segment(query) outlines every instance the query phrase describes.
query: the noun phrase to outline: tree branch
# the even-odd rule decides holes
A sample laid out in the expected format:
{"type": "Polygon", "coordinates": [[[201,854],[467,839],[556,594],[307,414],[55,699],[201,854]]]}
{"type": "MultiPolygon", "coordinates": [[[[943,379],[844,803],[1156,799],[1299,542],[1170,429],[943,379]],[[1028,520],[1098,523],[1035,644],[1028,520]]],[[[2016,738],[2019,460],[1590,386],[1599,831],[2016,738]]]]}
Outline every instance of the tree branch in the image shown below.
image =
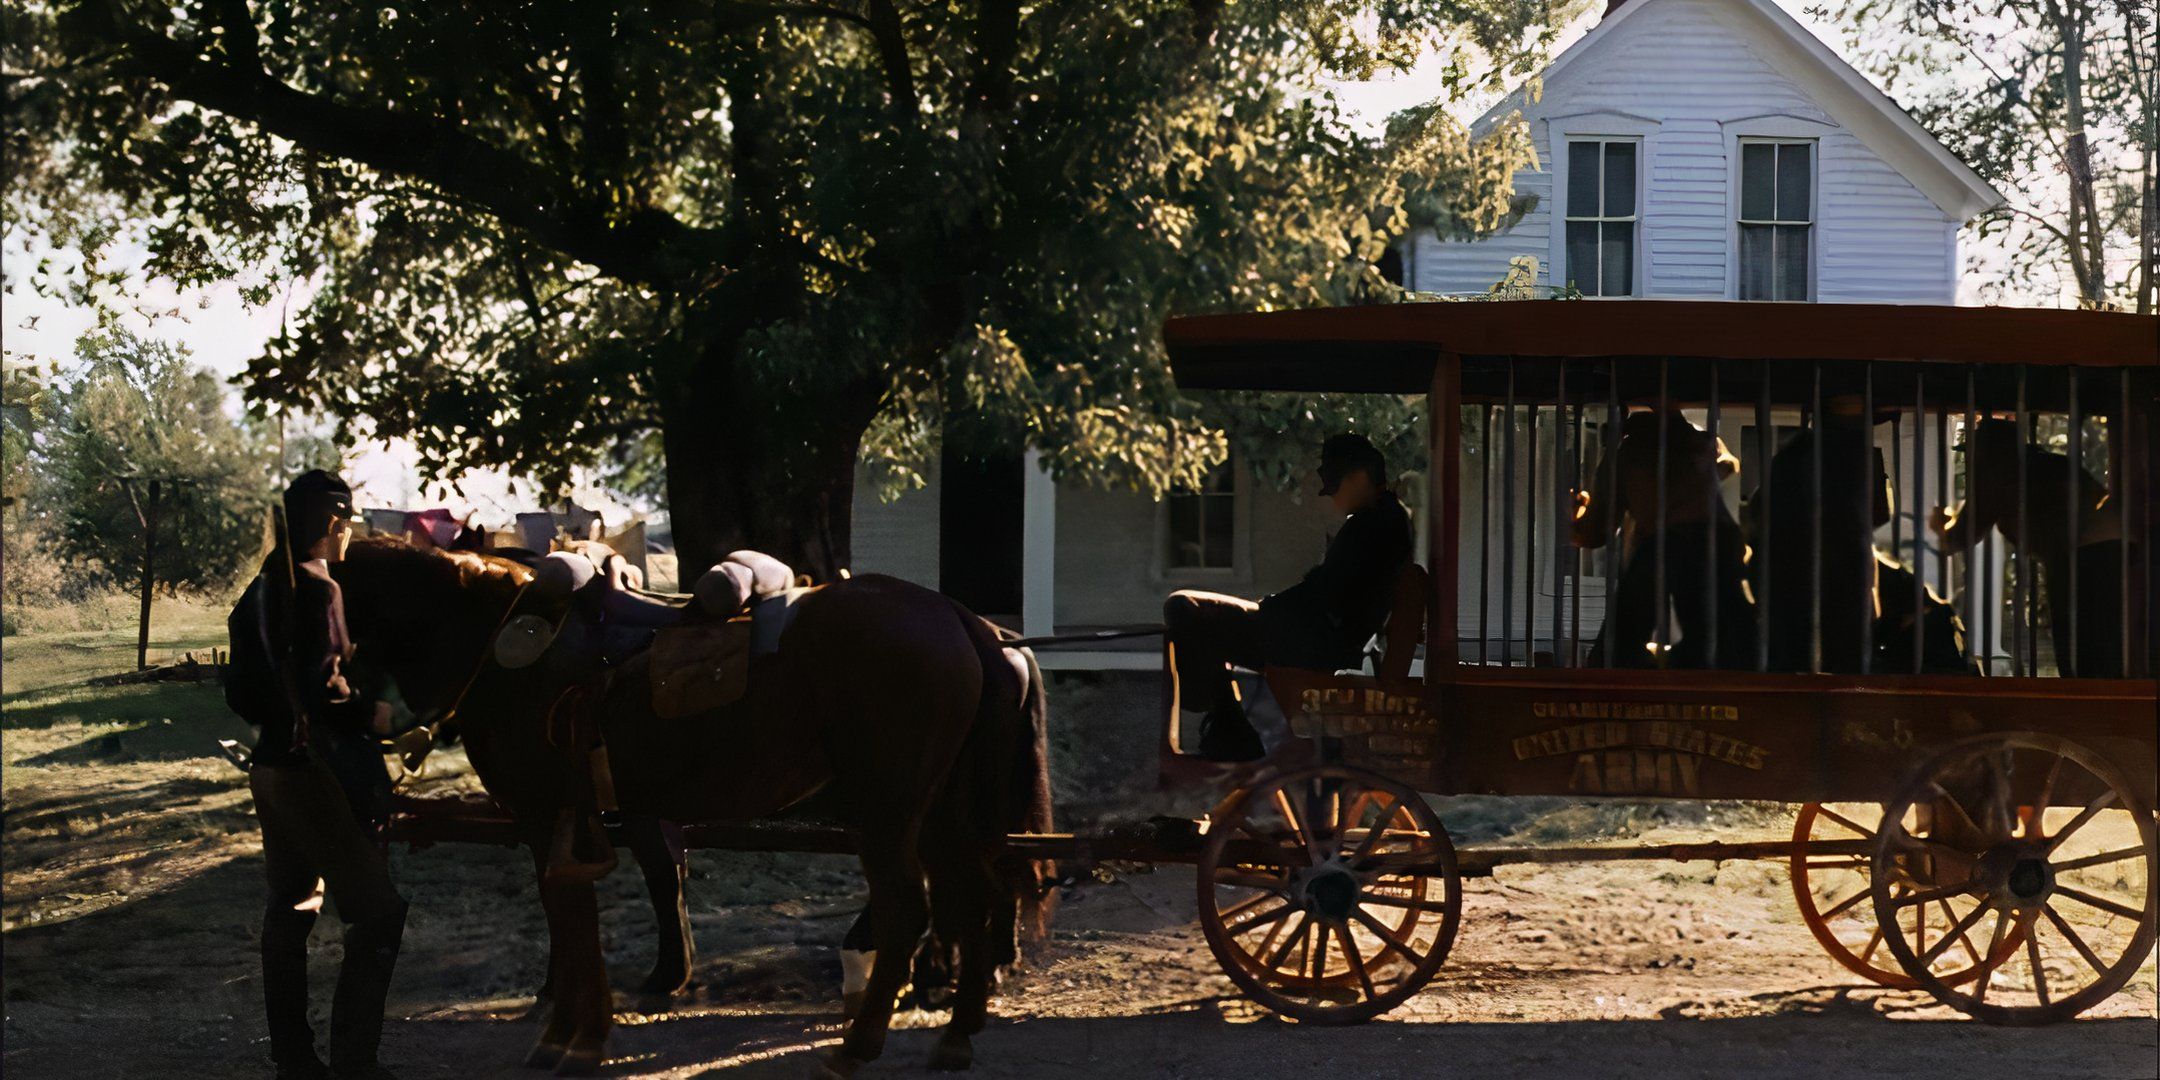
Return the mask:
{"type": "Polygon", "coordinates": [[[107,9],[102,29],[125,50],[120,68],[164,84],[179,98],[256,125],[307,150],[425,182],[451,197],[613,276],[654,285],[673,284],[726,258],[730,248],[728,231],[693,227],[658,209],[646,208],[622,217],[609,213],[604,202],[585,197],[518,154],[487,144],[435,119],[388,108],[361,108],[300,91],[258,70],[247,70],[207,58],[195,46],[121,24],[107,9]]]}

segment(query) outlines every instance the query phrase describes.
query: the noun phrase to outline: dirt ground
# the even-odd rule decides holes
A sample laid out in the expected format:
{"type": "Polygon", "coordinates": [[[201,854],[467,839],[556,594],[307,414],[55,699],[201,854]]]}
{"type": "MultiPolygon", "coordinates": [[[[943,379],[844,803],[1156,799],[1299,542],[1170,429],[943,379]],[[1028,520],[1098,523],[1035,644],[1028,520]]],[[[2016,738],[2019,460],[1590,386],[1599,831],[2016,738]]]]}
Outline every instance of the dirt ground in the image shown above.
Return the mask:
{"type": "MultiPolygon", "coordinates": [[[[992,1027],[976,1041],[979,1075],[1195,1077],[1439,1072],[1468,1077],[2151,1077],[2160,1074],[2153,968],[2083,1021],[2030,1031],[1970,1024],[1918,995],[1872,989],[1830,962],[1800,923],[1780,865],[1643,863],[1509,869],[1466,886],[1465,920],[1453,954],[1432,987],[1385,1019],[1349,1030],[1305,1027],[1273,1018],[1242,999],[1216,968],[1196,927],[1190,870],[1129,866],[1066,892],[1054,940],[998,1002],[992,1027]]],[[[267,1076],[254,952],[260,900],[258,845],[242,775],[214,756],[213,738],[234,734],[213,686],[86,687],[78,681],[113,645],[87,636],[79,642],[7,640],[4,794],[5,1069],[11,1077],[267,1076]]],[[[860,879],[848,858],[698,852],[689,894],[699,951],[692,994],[668,1013],[641,1014],[630,990],[651,960],[651,915],[628,869],[603,884],[609,954],[622,1009],[607,1076],[808,1076],[838,1037],[836,945],[859,904],[860,879]]],[[[546,940],[525,857],[508,849],[444,846],[394,854],[397,878],[414,904],[384,1054],[408,1078],[535,1075],[515,1066],[538,1026],[522,1016],[543,970],[546,940]]],[[[1154,740],[1144,708],[1154,689],[1108,677],[1059,680],[1053,699],[1062,808],[1068,828],[1197,808],[1145,792],[1154,740]]],[[[1457,843],[1775,838],[1791,828],[1786,809],[1737,805],[1587,806],[1552,800],[1440,800],[1457,843]]],[[[919,1072],[941,1017],[911,1012],[869,1076],[919,1072]]],[[[324,1013],[339,946],[328,925],[316,933],[317,1013],[324,1013]]],[[[216,635],[214,624],[175,629],[163,648],[197,647],[216,635]]],[[[455,754],[436,759],[429,784],[469,784],[455,754]]]]}

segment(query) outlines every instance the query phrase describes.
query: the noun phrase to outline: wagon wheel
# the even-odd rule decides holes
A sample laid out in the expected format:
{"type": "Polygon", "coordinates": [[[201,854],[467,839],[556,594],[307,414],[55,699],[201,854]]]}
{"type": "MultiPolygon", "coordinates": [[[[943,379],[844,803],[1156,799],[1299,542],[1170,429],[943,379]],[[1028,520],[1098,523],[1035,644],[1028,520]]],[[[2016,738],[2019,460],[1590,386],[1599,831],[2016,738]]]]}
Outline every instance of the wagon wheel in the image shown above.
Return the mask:
{"type": "Polygon", "coordinates": [[[1909,976],[1939,1000],[1982,1021],[2032,1026],[2070,1018],[2120,989],[2147,959],[2153,947],[2160,880],[2153,814],[2119,770],[2082,745],[2051,735],[2019,733],[1981,736],[1952,745],[1928,763],[1887,809],[1872,863],[1871,894],[1880,924],[1893,927],[1904,909],[1945,899],[1961,916],[1949,934],[1924,943],[1900,933],[1886,935],[1886,947],[1909,976]],[[1979,960],[1984,973],[1967,987],[1955,987],[1940,976],[1942,958],[1954,942],[1979,960]],[[1938,806],[1932,832],[1916,828],[1922,810],[1938,806]],[[2022,935],[2023,948],[2002,949],[2014,934],[2022,935]],[[1889,885],[1908,880],[1912,890],[1899,894],[1889,885]]]}
{"type": "MultiPolygon", "coordinates": [[[[1828,954],[1847,969],[1885,988],[1907,990],[1920,986],[1884,948],[1885,937],[1869,904],[1873,845],[1880,827],[1881,805],[1808,803],[1801,808],[1795,822],[1789,877],[1802,920],[1828,954]]],[[[1904,908],[1899,917],[1899,931],[1921,942],[1939,938],[1957,922],[1948,900],[1904,908]]],[[[1949,986],[1969,981],[1980,972],[1979,958],[1954,949],[1938,965],[1938,976],[1949,986]]],[[[1998,963],[2007,958],[2023,940],[2021,932],[2002,941],[1993,958],[1998,963]]],[[[1894,886],[1900,897],[1914,891],[1909,881],[1894,886]]],[[[1915,824],[1914,833],[1925,835],[1926,830],[1915,824]]],[[[1930,806],[1927,820],[1935,819],[1930,806]]]]}
{"type": "Polygon", "coordinates": [[[1200,921],[1211,949],[1231,979],[1261,1005],[1301,1021],[1328,1024],[1355,1023],[1391,1009],[1423,988],[1444,961],[1460,921],[1460,881],[1451,844],[1440,821],[1416,791],[1371,773],[1330,764],[1262,778],[1227,802],[1209,828],[1198,871],[1200,921]]]}

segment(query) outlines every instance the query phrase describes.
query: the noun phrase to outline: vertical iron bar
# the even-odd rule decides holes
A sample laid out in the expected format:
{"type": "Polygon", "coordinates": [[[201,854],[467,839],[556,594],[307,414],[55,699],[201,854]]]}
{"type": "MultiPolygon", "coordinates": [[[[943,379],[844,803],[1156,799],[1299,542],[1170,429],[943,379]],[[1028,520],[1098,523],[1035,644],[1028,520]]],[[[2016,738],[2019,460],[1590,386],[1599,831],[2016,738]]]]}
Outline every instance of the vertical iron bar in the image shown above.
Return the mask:
{"type": "MultiPolygon", "coordinates": [[[[1573,572],[1568,639],[1569,655],[1569,666],[1579,666],[1581,661],[1580,641],[1581,625],[1581,607],[1584,571],[1584,552],[1571,547],[1570,564],[1573,572]]],[[[1569,461],[1574,478],[1572,487],[1582,490],[1588,482],[1585,477],[1585,450],[1583,434],[1584,404],[1578,401],[1572,408],[1573,452],[1569,461]]],[[[1574,509],[1570,506],[1570,516],[1574,509]]]]}
{"type": "Polygon", "coordinates": [[[1707,481],[1709,501],[1706,507],[1707,564],[1704,570],[1707,582],[1704,662],[1706,667],[1715,668],[1722,666],[1719,661],[1720,561],[1718,526],[1723,513],[1718,450],[1720,443],[1720,360],[1712,359],[1710,363],[1706,423],[1710,442],[1707,449],[1710,465],[1707,481]]]}
{"type": "MultiPolygon", "coordinates": [[[[1915,366],[1915,408],[1912,428],[1915,441],[1912,458],[1913,486],[1908,496],[1911,507],[1911,529],[1914,545],[1911,567],[1913,579],[1912,601],[1913,621],[1912,645],[1913,655],[1912,674],[1921,674],[1923,669],[1922,655],[1924,650],[1926,537],[1922,515],[1927,493],[1927,439],[1925,381],[1925,367],[1915,366]]],[[[1893,521],[1897,515],[1893,506],[1893,521]]]]}
{"type": "Polygon", "coordinates": [[[1490,404],[1482,406],[1481,443],[1479,569],[1478,662],[1481,667],[1488,663],[1491,573],[1490,568],[1490,544],[1492,521],[1492,435],[1494,411],[1490,404]]]}
{"type": "MultiPolygon", "coordinates": [[[[1904,481],[1901,418],[1893,413],[1890,422],[1890,451],[1889,474],[1892,484],[1894,508],[1896,490],[1904,486],[1904,481]]],[[[1895,558],[1902,546],[1902,521],[1893,509],[1890,525],[1891,531],[1891,552],[1895,558]]],[[[1870,478],[1870,499],[1874,494],[1872,490],[1873,480],[1870,478]]],[[[1872,427],[1869,435],[1872,442],[1872,427]]]]}
{"type": "Polygon", "coordinates": [[[1807,421],[1811,444],[1810,508],[1812,537],[1811,568],[1809,671],[1815,673],[1822,672],[1822,562],[1823,548],[1822,477],[1824,450],[1824,425],[1822,415],[1821,363],[1817,361],[1811,364],[1812,381],[1810,413],[1807,421]]]}
{"type": "MultiPolygon", "coordinates": [[[[1613,615],[1616,581],[1625,558],[1615,534],[1620,523],[1616,515],[1608,520],[1603,548],[1605,552],[1604,612],[1601,636],[1604,642],[1604,664],[1608,669],[1616,666],[1617,645],[1611,627],[1613,615]]],[[[1605,432],[1605,454],[1599,468],[1600,478],[1612,469],[1617,489],[1617,457],[1622,419],[1622,409],[1619,385],[1619,361],[1616,356],[1608,361],[1608,411],[1605,432]]]]}
{"type": "Polygon", "coordinates": [[[1501,646],[1499,659],[1502,667],[1511,666],[1514,550],[1514,511],[1516,375],[1516,366],[1512,357],[1506,359],[1508,369],[1505,394],[1503,440],[1502,569],[1501,578],[1501,646]]]}
{"type": "Polygon", "coordinates": [[[2116,415],[2110,426],[2111,439],[2115,444],[2115,473],[2110,478],[2110,490],[2117,509],[2120,540],[2121,642],[2121,678],[2133,677],[2140,673],[2143,658],[2133,656],[2130,542],[2132,537],[2129,507],[2131,493],[2126,478],[2132,473],[2129,458],[2135,447],[2131,439],[2131,380],[2129,368],[2123,368],[2120,374],[2119,398],[2116,415]]]}
{"type": "Polygon", "coordinates": [[[1771,523],[1772,497],[1772,470],[1776,448],[1771,381],[1771,361],[1764,360],[1762,366],[1756,409],[1757,444],[1755,451],[1759,456],[1757,497],[1763,505],[1753,518],[1761,525],[1760,534],[1752,538],[1757,547],[1753,557],[1760,560],[1760,570],[1751,577],[1762,592],[1755,596],[1757,629],[1757,670],[1765,672],[1769,670],[1772,589],[1770,557],[1774,530],[1771,523]]]}
{"type": "Polygon", "coordinates": [[[1661,357],[1659,362],[1658,387],[1655,416],[1657,428],[1657,470],[1655,483],[1653,588],[1658,621],[1654,628],[1652,640],[1657,646],[1656,662],[1659,667],[1664,667],[1670,647],[1669,628],[1670,615],[1667,588],[1668,579],[1666,531],[1667,521],[1669,430],[1667,415],[1670,408],[1669,391],[1669,358],[1661,357]]]}
{"type": "MultiPolygon", "coordinates": [[[[1970,521],[1966,521],[1965,573],[1970,632],[1976,635],[1974,650],[1976,658],[1980,660],[1983,674],[1992,674],[1992,649],[1989,636],[1993,628],[1984,606],[1981,573],[1984,537],[1976,532],[1970,521]]],[[[1967,449],[1963,460],[1961,502],[1967,510],[1973,495],[1974,477],[1972,459],[1977,423],[1977,388],[1976,369],[1968,365],[1966,373],[1967,404],[1962,440],[1967,449]]]]}
{"type": "Polygon", "coordinates": [[[2030,421],[2034,421],[2026,411],[2026,367],[2020,363],[2017,367],[2017,587],[2011,596],[2011,645],[2018,653],[2011,661],[2011,671],[2024,677],[2034,673],[2039,664],[2028,665],[2025,660],[2040,647],[2033,644],[2033,532],[2026,506],[2030,468],[2026,459],[2026,445],[2034,440],[2030,433],[2030,421]]]}
{"type": "MultiPolygon", "coordinates": [[[[1862,478],[1859,490],[1864,499],[1863,522],[1865,556],[1866,577],[1880,580],[1874,558],[1875,527],[1872,518],[1873,504],[1882,481],[1874,469],[1875,444],[1874,431],[1874,396],[1872,361],[1862,363],[1863,398],[1859,423],[1861,446],[1858,465],[1862,478]]],[[[1861,605],[1859,664],[1861,675],[1872,674],[1874,619],[1880,590],[1872,590],[1861,605]]]]}
{"type": "Polygon", "coordinates": [[[1551,637],[1555,666],[1569,666],[1562,656],[1565,594],[1567,590],[1566,559],[1571,550],[1569,522],[1568,492],[1571,479],[1565,467],[1569,461],[1566,418],[1567,396],[1567,364],[1564,358],[1557,362],[1557,386],[1554,425],[1555,452],[1553,464],[1553,575],[1554,595],[1552,601],[1551,637]]]}
{"type": "Polygon", "coordinates": [[[1534,396],[1527,406],[1526,542],[1524,552],[1525,579],[1523,583],[1525,626],[1525,667],[1535,666],[1535,622],[1537,607],[1536,588],[1539,566],[1536,548],[1537,520],[1539,507],[1538,488],[1538,432],[1540,407],[1534,396]]]}
{"type": "MultiPolygon", "coordinates": [[[[1942,506],[1953,505],[1951,500],[1949,423],[1951,411],[1947,405],[1935,414],[1936,476],[1934,504],[1942,506]]],[[[1936,582],[1945,598],[1953,596],[1951,560],[1946,544],[1938,542],[1936,555],[1937,569],[1936,582]]],[[[1916,523],[1915,536],[1921,535],[1921,528],[1916,523]]],[[[1920,520],[1916,509],[1916,522],[1920,520]]]]}
{"type": "Polygon", "coordinates": [[[2066,580],[2061,593],[2068,602],[2068,613],[2054,611],[2052,618],[2067,618],[2066,632],[2056,637],[2066,642],[2069,656],[2057,658],[2058,673],[2062,676],[2083,675],[2079,670],[2078,571],[2081,515],[2084,509],[2081,483],[2082,421],[2079,405],[2079,368],[2072,366],[2064,369],[2068,381],[2066,424],[2066,467],[2068,483],[2066,580]]]}

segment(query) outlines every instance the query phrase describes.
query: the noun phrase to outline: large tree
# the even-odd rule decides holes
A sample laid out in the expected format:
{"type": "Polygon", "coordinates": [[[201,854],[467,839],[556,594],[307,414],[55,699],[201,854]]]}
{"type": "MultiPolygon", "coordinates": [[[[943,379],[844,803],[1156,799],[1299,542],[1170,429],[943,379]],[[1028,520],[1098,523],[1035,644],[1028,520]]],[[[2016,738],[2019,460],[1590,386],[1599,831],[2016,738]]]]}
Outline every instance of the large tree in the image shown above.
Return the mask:
{"type": "Polygon", "coordinates": [[[2160,22],[2153,0],[1841,0],[1835,15],[1849,30],[1849,46],[1935,135],[2006,192],[2009,205],[1982,218],[1981,234],[1998,236],[2010,255],[2008,282],[2023,289],[2065,292],[2084,305],[2160,311],[2160,22]]]}
{"type": "Polygon", "coordinates": [[[757,545],[824,572],[847,563],[853,470],[864,453],[904,481],[947,439],[1041,448],[1060,476],[1157,490],[1199,478],[1223,453],[1222,436],[1174,392],[1160,354],[1159,320],[1176,310],[1308,305],[1385,294],[1374,263],[1420,208],[1439,227],[1471,231],[1498,223],[1527,142],[1508,127],[1477,143],[1440,108],[1412,112],[1381,138],[1357,134],[1324,86],[1448,50],[1463,56],[1432,89],[1440,97],[1480,75],[1519,74],[1549,30],[1542,0],[1233,0],[433,3],[393,7],[303,0],[91,0],[7,7],[8,211],[87,256],[40,283],[93,295],[116,270],[100,255],[130,217],[146,236],[151,271],[180,281],[306,279],[313,303],[244,376],[254,402],[329,409],[358,433],[410,437],[439,471],[500,464],[553,483],[629,439],[657,440],[678,542],[691,562],[757,545]]]}

